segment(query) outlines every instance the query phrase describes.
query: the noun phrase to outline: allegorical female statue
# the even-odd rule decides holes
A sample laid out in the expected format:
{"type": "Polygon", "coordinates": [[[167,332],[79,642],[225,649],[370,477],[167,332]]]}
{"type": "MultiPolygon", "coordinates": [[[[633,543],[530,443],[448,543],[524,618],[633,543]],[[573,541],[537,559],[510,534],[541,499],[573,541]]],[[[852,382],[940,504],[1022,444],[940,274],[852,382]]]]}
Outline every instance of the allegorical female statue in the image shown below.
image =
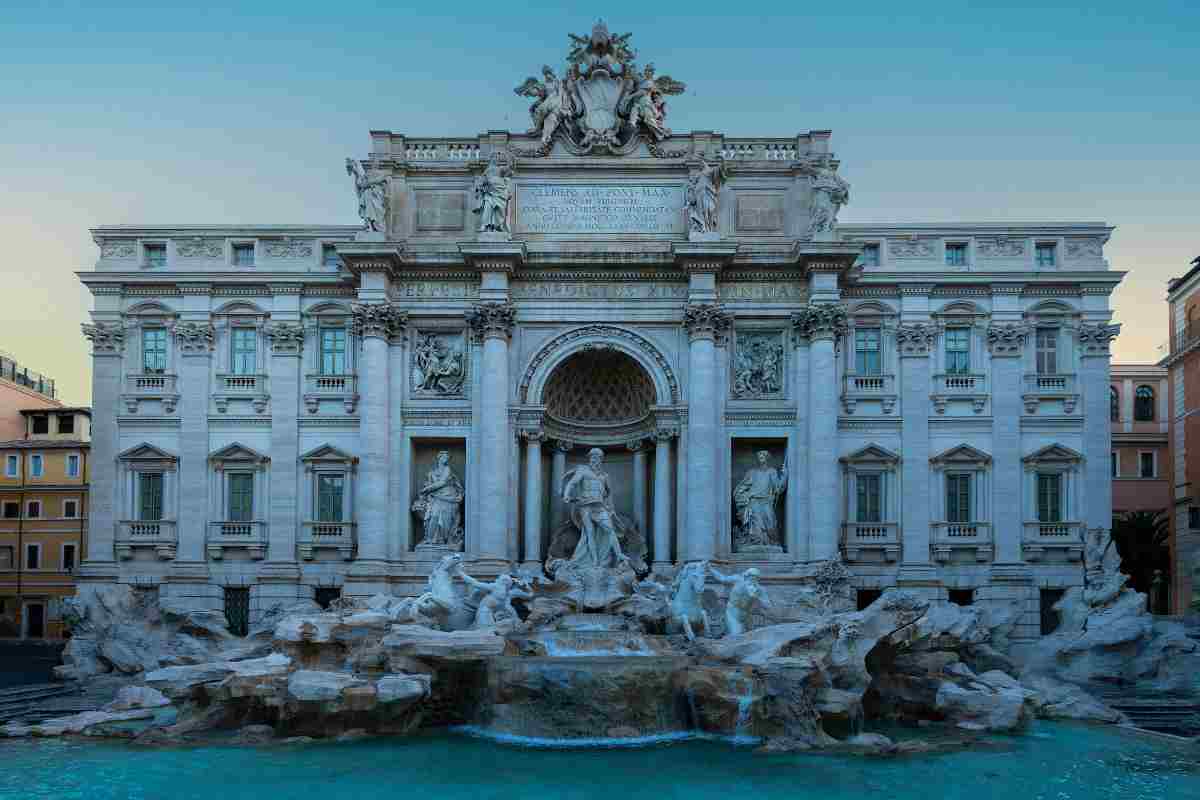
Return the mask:
{"type": "Polygon", "coordinates": [[[368,231],[382,232],[386,230],[387,207],[388,207],[387,188],[388,179],[384,177],[369,179],[354,159],[346,158],[346,172],[353,177],[358,201],[358,213],[368,231]]]}
{"type": "Polygon", "coordinates": [[[837,216],[842,206],[848,203],[850,185],[827,165],[820,165],[814,170],[811,188],[812,194],[810,212],[810,235],[832,232],[837,224],[837,216]]]}
{"type": "Polygon", "coordinates": [[[777,499],[785,492],[787,484],[786,461],[783,467],[777,469],[769,466],[769,455],[767,451],[758,451],[757,456],[758,464],[747,472],[734,491],[733,499],[736,507],[740,524],[736,532],[736,543],[739,550],[752,548],[777,547],[781,545],[776,512],[777,499]]]}
{"type": "Polygon", "coordinates": [[[450,466],[450,455],[448,451],[442,451],[437,454],[435,465],[428,474],[425,482],[411,508],[424,520],[424,538],[420,545],[453,549],[460,549],[463,541],[462,510],[465,494],[463,485],[450,466]]]}
{"type": "Polygon", "coordinates": [[[713,163],[702,160],[700,170],[690,178],[687,191],[689,230],[699,233],[710,233],[718,230],[718,202],[720,187],[726,176],[726,172],[723,160],[713,163]]]}
{"type": "Polygon", "coordinates": [[[474,188],[477,204],[474,211],[480,215],[479,232],[509,232],[508,211],[512,193],[511,171],[507,165],[501,163],[497,153],[493,153],[483,174],[476,179],[474,188]]]}

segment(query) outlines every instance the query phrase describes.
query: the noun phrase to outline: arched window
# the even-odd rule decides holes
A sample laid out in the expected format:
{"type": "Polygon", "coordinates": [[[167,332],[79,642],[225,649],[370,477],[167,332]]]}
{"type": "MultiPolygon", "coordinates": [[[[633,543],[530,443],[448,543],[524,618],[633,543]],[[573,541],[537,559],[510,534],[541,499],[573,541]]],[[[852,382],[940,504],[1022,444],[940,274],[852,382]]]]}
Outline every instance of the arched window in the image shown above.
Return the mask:
{"type": "Polygon", "coordinates": [[[1134,416],[1135,421],[1153,421],[1155,418],[1155,395],[1154,391],[1150,386],[1144,385],[1139,385],[1135,391],[1134,416]]]}
{"type": "Polygon", "coordinates": [[[1120,419],[1120,399],[1118,390],[1114,387],[1110,386],[1110,420],[1117,423],[1120,419]]]}

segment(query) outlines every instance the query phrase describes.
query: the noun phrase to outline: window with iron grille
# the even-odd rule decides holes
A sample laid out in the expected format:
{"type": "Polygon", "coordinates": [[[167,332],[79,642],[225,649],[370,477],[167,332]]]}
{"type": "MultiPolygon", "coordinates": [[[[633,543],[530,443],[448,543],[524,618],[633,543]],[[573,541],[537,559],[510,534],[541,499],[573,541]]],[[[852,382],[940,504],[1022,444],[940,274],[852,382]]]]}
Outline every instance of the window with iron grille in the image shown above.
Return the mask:
{"type": "Polygon", "coordinates": [[[1140,385],[1135,389],[1134,410],[1134,421],[1154,421],[1155,417],[1155,392],[1150,386],[1144,385],[1140,385]]]}
{"type": "Polygon", "coordinates": [[[148,521],[157,521],[163,519],[163,473],[144,472],[139,474],[139,520],[148,521]]]}
{"type": "Polygon", "coordinates": [[[947,509],[947,521],[955,523],[966,523],[971,521],[971,473],[952,473],[946,475],[947,509]]]}
{"type": "Polygon", "coordinates": [[[243,637],[247,635],[249,619],[249,587],[224,587],[224,610],[228,628],[233,635],[243,637]]]}
{"type": "Polygon", "coordinates": [[[242,375],[257,374],[257,330],[253,328],[233,328],[231,332],[231,365],[233,374],[242,375]]]}
{"type": "Polygon", "coordinates": [[[229,513],[228,520],[245,522],[253,520],[253,473],[230,473],[228,477],[229,499],[229,513]]]}
{"type": "Polygon", "coordinates": [[[1062,522],[1062,475],[1054,473],[1038,473],[1037,478],[1037,496],[1038,522],[1062,522]]]}
{"type": "Polygon", "coordinates": [[[882,370],[880,346],[881,332],[879,328],[864,328],[855,330],[854,338],[855,342],[855,373],[861,375],[880,375],[882,370]]]}
{"type": "Polygon", "coordinates": [[[341,375],[346,374],[346,333],[344,329],[338,328],[322,328],[320,337],[321,359],[321,373],[325,375],[341,375]]]}
{"type": "Polygon", "coordinates": [[[948,328],[945,333],[946,372],[950,374],[965,374],[970,372],[970,331],[966,328],[948,328]]]}
{"type": "Polygon", "coordinates": [[[166,372],[167,348],[165,328],[145,328],[142,332],[142,362],[143,372],[149,374],[160,374],[166,372]]]}
{"type": "Polygon", "coordinates": [[[317,522],[342,522],[344,487],[344,476],[339,474],[320,474],[317,478],[317,522]]]}
{"type": "Polygon", "coordinates": [[[882,522],[883,492],[883,475],[879,473],[858,473],[855,478],[856,490],[856,521],[864,523],[882,522]]]}
{"type": "Polygon", "coordinates": [[[1036,332],[1036,369],[1038,374],[1047,375],[1057,374],[1058,368],[1057,350],[1058,346],[1058,328],[1038,328],[1036,332]]]}

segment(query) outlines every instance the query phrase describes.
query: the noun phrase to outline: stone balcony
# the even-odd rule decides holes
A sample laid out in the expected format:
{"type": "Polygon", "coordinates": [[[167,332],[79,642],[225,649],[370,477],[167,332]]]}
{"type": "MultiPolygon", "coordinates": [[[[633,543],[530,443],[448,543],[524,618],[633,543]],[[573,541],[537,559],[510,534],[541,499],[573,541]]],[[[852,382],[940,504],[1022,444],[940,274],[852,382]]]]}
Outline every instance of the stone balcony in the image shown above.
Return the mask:
{"type": "Polygon", "coordinates": [[[210,523],[206,546],[209,557],[215,560],[223,559],[225,551],[231,549],[245,549],[253,560],[262,560],[266,555],[268,543],[267,536],[267,523],[260,521],[218,521],[210,523]]]}
{"type": "Polygon", "coordinates": [[[140,402],[144,400],[153,400],[160,401],[166,413],[174,413],[179,397],[177,386],[177,376],[173,374],[155,373],[126,375],[125,392],[121,395],[129,414],[137,413],[140,402]]]}
{"type": "Polygon", "coordinates": [[[1035,562],[1042,560],[1047,553],[1056,552],[1062,553],[1068,561],[1078,561],[1082,558],[1083,546],[1083,522],[1049,522],[1027,521],[1024,525],[1024,532],[1022,546],[1026,561],[1035,562]]]}
{"type": "Polygon", "coordinates": [[[954,555],[962,552],[968,559],[980,563],[992,561],[994,550],[991,524],[987,522],[933,522],[931,526],[931,556],[934,561],[944,564],[955,560],[954,555]]]}
{"type": "Polygon", "coordinates": [[[988,393],[988,383],[986,374],[968,373],[941,373],[933,375],[933,387],[931,397],[936,414],[944,414],[948,403],[955,401],[969,401],[972,405],[974,413],[979,414],[985,410],[988,393]]]}
{"type": "Polygon", "coordinates": [[[262,374],[217,374],[213,399],[219,413],[225,413],[231,400],[248,400],[257,413],[263,413],[266,409],[269,398],[267,376],[262,374]]]}
{"type": "Polygon", "coordinates": [[[901,548],[898,522],[849,522],[842,525],[842,546],[846,561],[880,560],[894,563],[899,557],[901,548]],[[877,554],[878,558],[864,559],[862,555],[869,553],[877,554]]]}
{"type": "Polygon", "coordinates": [[[339,521],[335,522],[307,521],[302,524],[302,529],[298,541],[298,549],[301,560],[313,560],[317,551],[323,549],[336,550],[341,558],[346,561],[352,560],[356,543],[356,523],[339,521]]]}
{"type": "Polygon", "coordinates": [[[124,520],[119,522],[115,545],[115,554],[120,561],[133,559],[136,548],[152,549],[160,560],[170,560],[175,558],[178,544],[176,520],[124,520]]]}
{"type": "Polygon", "coordinates": [[[887,374],[867,375],[848,374],[843,376],[842,404],[846,414],[853,414],[858,403],[865,400],[880,401],[883,414],[891,414],[894,410],[897,399],[896,380],[894,375],[887,374]]]}
{"type": "Polygon", "coordinates": [[[1040,402],[1057,400],[1063,402],[1063,411],[1067,414],[1073,413],[1078,399],[1078,393],[1076,387],[1076,376],[1072,374],[1025,374],[1025,390],[1023,396],[1026,412],[1030,414],[1037,413],[1040,402]]]}
{"type": "Polygon", "coordinates": [[[314,414],[318,412],[323,401],[341,402],[347,414],[353,413],[359,399],[356,375],[348,374],[343,375],[309,374],[305,376],[304,402],[309,413],[314,414]]]}

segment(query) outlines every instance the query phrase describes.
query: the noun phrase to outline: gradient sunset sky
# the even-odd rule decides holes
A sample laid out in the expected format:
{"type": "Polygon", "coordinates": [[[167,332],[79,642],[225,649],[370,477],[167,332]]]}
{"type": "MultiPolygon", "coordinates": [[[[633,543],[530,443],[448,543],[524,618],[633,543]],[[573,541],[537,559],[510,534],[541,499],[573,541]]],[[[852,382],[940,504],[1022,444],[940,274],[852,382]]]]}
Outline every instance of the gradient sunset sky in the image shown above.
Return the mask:
{"type": "Polygon", "coordinates": [[[562,65],[569,32],[585,34],[600,15],[614,32],[631,31],[640,58],[689,86],[670,102],[670,125],[677,130],[712,130],[735,136],[783,136],[828,127],[853,194],[844,222],[1101,220],[1118,226],[1107,250],[1111,265],[1130,272],[1113,298],[1116,320],[1124,324],[1114,360],[1154,362],[1166,337],[1165,281],[1184,272],[1200,245],[1200,2],[1150,0],[1062,5],[964,2],[700,3],[426,3],[416,7],[347,0],[317,3],[53,3],[0,5],[0,227],[4,241],[0,286],[5,321],[0,346],[24,365],[54,377],[65,402],[90,402],[90,361],[79,329],[92,300],[73,274],[92,265],[98,254],[87,228],[117,223],[355,223],[355,203],[342,160],[367,153],[369,128],[423,135],[470,136],[489,129],[525,130],[528,101],[511,90],[543,64],[562,65]]]}

